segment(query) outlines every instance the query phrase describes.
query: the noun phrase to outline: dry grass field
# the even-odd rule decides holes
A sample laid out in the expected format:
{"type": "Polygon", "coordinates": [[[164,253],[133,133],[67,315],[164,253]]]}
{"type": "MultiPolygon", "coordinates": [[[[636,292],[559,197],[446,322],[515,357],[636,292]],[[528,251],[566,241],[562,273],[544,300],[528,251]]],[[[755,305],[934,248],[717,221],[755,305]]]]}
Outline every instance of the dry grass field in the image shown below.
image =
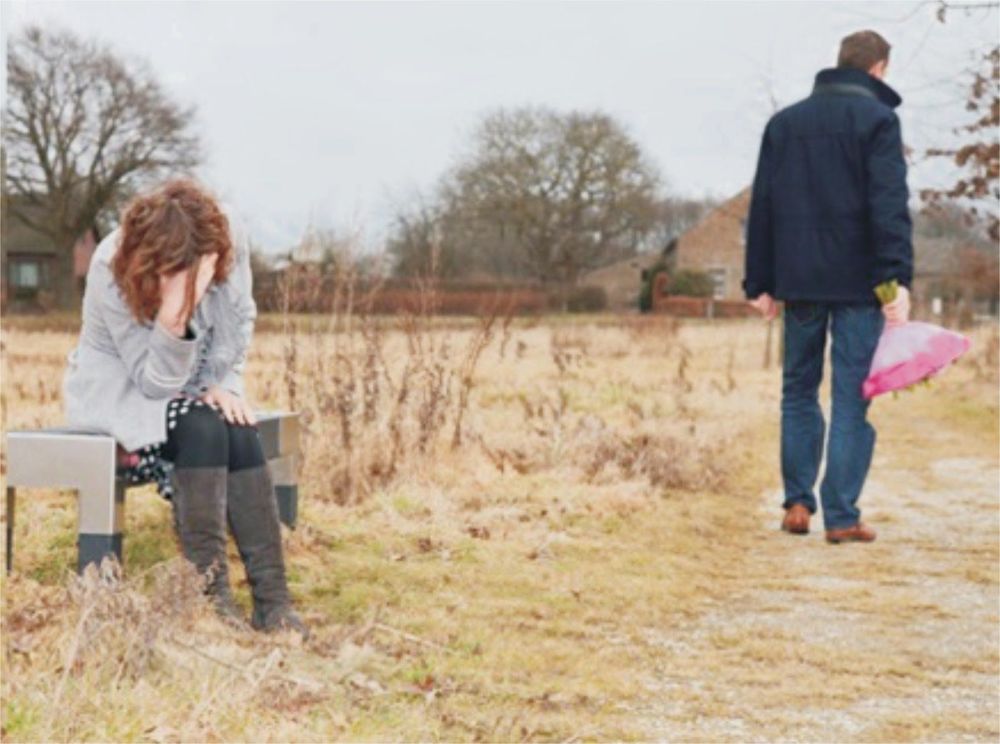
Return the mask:
{"type": "MultiPolygon", "coordinates": [[[[780,374],[763,366],[765,325],[755,322],[703,323],[640,318],[380,322],[362,318],[316,320],[267,317],[260,324],[248,371],[248,391],[260,407],[301,409],[307,424],[298,529],[285,535],[292,591],[315,636],[308,642],[234,631],[214,620],[177,555],[167,505],[147,489],[128,497],[124,581],[108,573],[73,579],[75,506],[69,494],[35,492],[18,504],[16,570],[3,580],[2,735],[3,741],[311,741],[350,740],[995,741],[1000,737],[997,329],[977,330],[971,354],[935,384],[874,404],[880,444],[862,506],[881,537],[872,545],[827,546],[820,531],[794,538],[778,532],[777,416],[780,374]]],[[[54,424],[61,420],[60,379],[74,335],[39,323],[8,322],[3,337],[3,412],[5,428],[54,424]]],[[[245,581],[237,596],[248,607],[245,581]]]]}

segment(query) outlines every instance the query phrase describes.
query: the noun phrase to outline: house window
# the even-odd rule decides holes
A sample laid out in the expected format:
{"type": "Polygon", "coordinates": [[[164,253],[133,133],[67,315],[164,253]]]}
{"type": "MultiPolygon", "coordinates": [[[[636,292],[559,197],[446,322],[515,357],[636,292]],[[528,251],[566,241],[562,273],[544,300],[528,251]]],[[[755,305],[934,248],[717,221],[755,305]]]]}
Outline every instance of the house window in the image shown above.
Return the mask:
{"type": "Polygon", "coordinates": [[[28,260],[18,260],[11,263],[10,272],[10,276],[11,286],[18,289],[38,289],[41,283],[41,268],[39,262],[28,260]]]}
{"type": "Polygon", "coordinates": [[[706,272],[712,281],[713,291],[712,295],[714,299],[724,299],[726,295],[726,269],[721,268],[710,269],[706,272]]]}

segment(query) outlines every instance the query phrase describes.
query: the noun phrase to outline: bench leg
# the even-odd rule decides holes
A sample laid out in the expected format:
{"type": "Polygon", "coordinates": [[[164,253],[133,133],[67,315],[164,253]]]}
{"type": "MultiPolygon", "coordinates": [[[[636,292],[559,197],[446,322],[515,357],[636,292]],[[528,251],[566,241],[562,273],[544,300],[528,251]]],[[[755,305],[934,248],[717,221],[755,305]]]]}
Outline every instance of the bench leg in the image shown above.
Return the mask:
{"type": "Polygon", "coordinates": [[[297,519],[298,488],[297,484],[296,459],[295,455],[288,455],[269,460],[268,465],[274,486],[280,521],[288,527],[294,530],[297,519]]]}
{"type": "Polygon", "coordinates": [[[275,487],[279,516],[280,521],[291,529],[295,529],[297,517],[298,485],[279,485],[275,487]]]}
{"type": "Polygon", "coordinates": [[[105,557],[114,557],[120,564],[122,560],[122,528],[124,516],[124,503],[126,486],[124,482],[116,480],[106,488],[90,491],[81,491],[79,500],[80,518],[80,527],[78,535],[78,572],[82,574],[88,565],[93,564],[99,565],[105,557]]]}
{"type": "Polygon", "coordinates": [[[8,486],[6,490],[6,534],[5,557],[5,566],[6,572],[9,576],[12,570],[13,554],[14,527],[16,498],[16,487],[8,486]]]}

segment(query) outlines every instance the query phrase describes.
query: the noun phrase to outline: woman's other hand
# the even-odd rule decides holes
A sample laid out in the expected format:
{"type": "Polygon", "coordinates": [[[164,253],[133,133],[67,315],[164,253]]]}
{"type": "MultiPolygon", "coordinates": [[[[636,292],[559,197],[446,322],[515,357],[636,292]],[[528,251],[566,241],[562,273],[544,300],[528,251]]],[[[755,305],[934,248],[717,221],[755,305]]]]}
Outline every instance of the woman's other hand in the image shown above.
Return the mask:
{"type": "Polygon", "coordinates": [[[256,419],[249,405],[240,397],[218,386],[211,386],[201,397],[202,401],[217,408],[222,414],[226,421],[232,424],[251,426],[256,424],[256,419]]]}

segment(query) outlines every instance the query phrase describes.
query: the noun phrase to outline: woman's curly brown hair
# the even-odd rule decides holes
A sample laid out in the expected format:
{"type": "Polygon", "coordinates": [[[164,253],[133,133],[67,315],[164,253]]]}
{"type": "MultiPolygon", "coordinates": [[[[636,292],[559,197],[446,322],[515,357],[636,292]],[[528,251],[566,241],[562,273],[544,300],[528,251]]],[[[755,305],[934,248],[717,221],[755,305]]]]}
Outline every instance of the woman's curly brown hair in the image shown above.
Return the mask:
{"type": "Polygon", "coordinates": [[[189,318],[194,311],[197,268],[202,255],[214,253],[218,254],[212,283],[222,283],[232,267],[234,251],[228,221],[214,198],[195,182],[185,179],[174,179],[163,184],[151,192],[136,197],[125,209],[122,220],[120,242],[112,264],[113,275],[133,315],[140,321],[150,321],[154,319],[161,303],[160,276],[187,271],[184,317],[189,318]]]}

